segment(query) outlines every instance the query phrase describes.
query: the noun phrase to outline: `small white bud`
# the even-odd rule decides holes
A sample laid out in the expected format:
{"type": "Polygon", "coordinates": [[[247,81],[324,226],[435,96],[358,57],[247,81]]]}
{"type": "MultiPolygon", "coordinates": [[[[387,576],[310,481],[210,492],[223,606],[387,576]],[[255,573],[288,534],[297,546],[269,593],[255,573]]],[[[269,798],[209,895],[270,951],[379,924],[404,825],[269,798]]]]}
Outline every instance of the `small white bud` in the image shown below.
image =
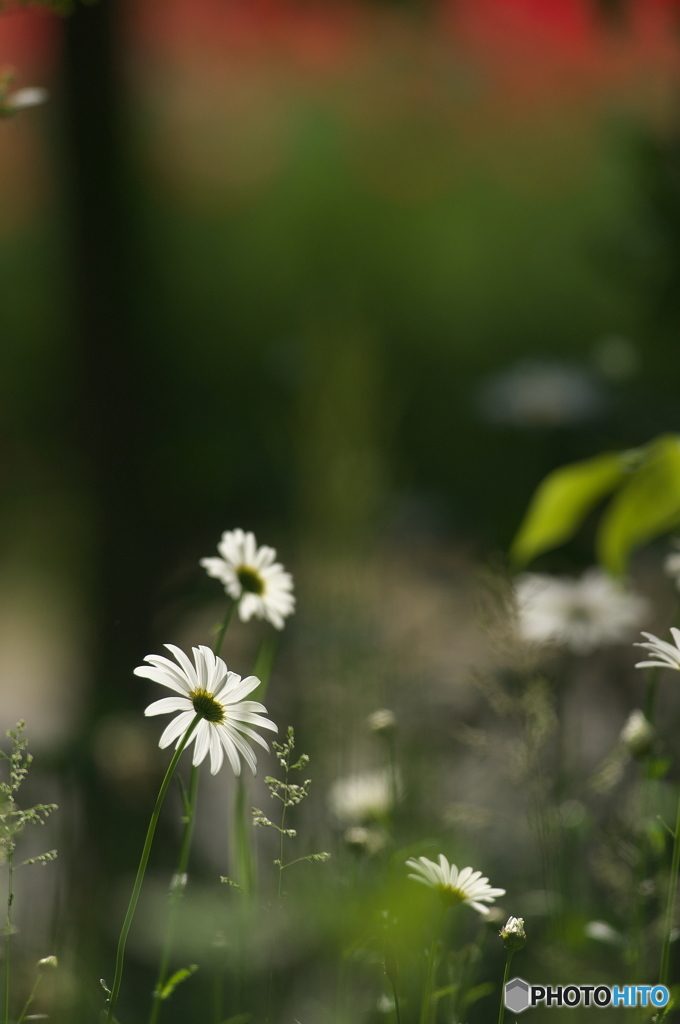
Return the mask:
{"type": "Polygon", "coordinates": [[[55,954],[47,957],[43,958],[38,961],[38,968],[58,968],[58,960],[55,954]]]}
{"type": "Polygon", "coordinates": [[[367,719],[368,728],[372,731],[378,733],[385,733],[392,732],[396,726],[396,716],[392,710],[385,708],[377,710],[369,715],[367,719]]]}
{"type": "Polygon", "coordinates": [[[181,894],[186,887],[188,879],[187,873],[175,873],[172,877],[170,885],[170,892],[174,894],[181,894]]]}
{"type": "Polygon", "coordinates": [[[527,938],[524,926],[524,920],[521,918],[516,918],[511,916],[499,933],[503,941],[505,948],[514,952],[520,950],[525,946],[527,938]]]}
{"type": "Polygon", "coordinates": [[[620,733],[620,741],[632,757],[640,757],[649,753],[655,738],[655,729],[640,709],[635,709],[630,714],[620,733]]]}

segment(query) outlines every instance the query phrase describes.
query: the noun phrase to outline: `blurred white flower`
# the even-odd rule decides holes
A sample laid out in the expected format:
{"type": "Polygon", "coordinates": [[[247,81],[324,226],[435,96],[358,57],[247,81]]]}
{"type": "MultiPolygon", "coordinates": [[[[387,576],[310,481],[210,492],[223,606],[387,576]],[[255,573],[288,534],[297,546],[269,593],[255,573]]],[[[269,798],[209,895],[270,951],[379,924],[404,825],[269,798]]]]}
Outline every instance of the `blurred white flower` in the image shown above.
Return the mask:
{"type": "Polygon", "coordinates": [[[553,361],[523,360],[510,369],[489,377],[480,390],[478,400],[481,415],[490,422],[508,424],[520,427],[541,427],[579,423],[590,420],[603,412],[604,396],[601,388],[591,374],[584,368],[553,361]]]}
{"type": "Polygon", "coordinates": [[[423,856],[416,859],[410,859],[405,862],[414,871],[408,877],[436,890],[444,902],[449,905],[467,903],[482,914],[487,915],[490,909],[482,904],[491,903],[498,897],[505,895],[505,890],[490,887],[488,878],[482,876],[480,871],[474,871],[470,866],[460,870],[440,854],[438,864],[423,856]]]}
{"type": "Polygon", "coordinates": [[[643,631],[642,635],[646,637],[648,641],[634,644],[648,650],[655,660],[649,660],[636,663],[635,667],[642,668],[651,667],[672,668],[680,671],[680,629],[671,626],[670,631],[674,640],[675,646],[658,638],[652,634],[643,631]]]}
{"type": "Polygon", "coordinates": [[[224,532],[218,546],[220,558],[212,557],[201,559],[200,563],[209,575],[220,580],[229,596],[238,603],[239,616],[243,622],[247,621],[253,616],[270,621],[277,629],[282,629],[285,617],[293,612],[295,604],[292,576],[276,561],[276,550],[265,545],[258,548],[254,533],[238,529],[224,532]]]}
{"type": "Polygon", "coordinates": [[[639,757],[649,753],[656,734],[653,726],[646,717],[641,709],[634,709],[630,714],[620,733],[620,741],[632,757],[639,757]]]}
{"type": "Polygon", "coordinates": [[[620,933],[613,928],[608,922],[594,920],[587,923],[584,927],[584,934],[589,938],[607,944],[615,946],[624,944],[624,940],[620,933]]]}
{"type": "Polygon", "coordinates": [[[677,589],[680,589],[680,538],[672,538],[672,543],[676,550],[668,554],[664,561],[664,570],[667,576],[671,578],[677,589]]]}
{"type": "Polygon", "coordinates": [[[45,88],[39,87],[24,87],[3,97],[0,105],[3,113],[7,115],[12,114],[20,110],[43,104],[47,101],[49,94],[45,88]]]}
{"type": "Polygon", "coordinates": [[[562,644],[577,654],[586,654],[599,647],[625,641],[632,630],[638,628],[649,607],[645,598],[626,589],[599,569],[593,568],[585,572],[580,580],[529,573],[519,576],[515,583],[519,635],[528,642],[562,644]]]}
{"type": "Polygon", "coordinates": [[[178,746],[197,713],[202,716],[189,741],[194,744],[193,765],[199,765],[210,751],[211,774],[216,774],[222,765],[225,751],[235,775],[240,775],[242,756],[255,774],[257,764],[255,755],[247,739],[251,740],[268,750],[268,745],[253,727],[278,732],[277,725],[261,714],[267,710],[261,703],[241,699],[256,689],[260,682],[254,675],[243,679],[236,673],[229,671],[225,663],[204,645],[193,649],[194,665],[182,650],[171,644],[164,645],[176,658],[178,665],[163,656],[149,655],[145,659],[149,664],[134,669],[135,675],[151,679],[175,691],[179,696],[160,699],[146,708],[145,716],[179,712],[162,734],[159,745],[163,749],[175,741],[178,746]]]}
{"type": "Polygon", "coordinates": [[[374,820],[380,820],[388,816],[393,807],[394,797],[391,773],[387,770],[382,770],[360,773],[338,779],[331,786],[328,796],[329,806],[339,820],[348,823],[362,823],[374,820]]]}
{"type": "Polygon", "coordinates": [[[367,828],[363,826],[353,826],[346,830],[343,836],[343,840],[348,847],[358,853],[364,853],[368,855],[374,855],[382,850],[385,846],[387,842],[387,835],[382,831],[375,828],[367,828]]]}
{"type": "Polygon", "coordinates": [[[396,726],[396,716],[392,710],[386,708],[382,708],[373,712],[368,716],[367,721],[368,728],[372,731],[378,733],[388,733],[393,731],[396,726]]]}

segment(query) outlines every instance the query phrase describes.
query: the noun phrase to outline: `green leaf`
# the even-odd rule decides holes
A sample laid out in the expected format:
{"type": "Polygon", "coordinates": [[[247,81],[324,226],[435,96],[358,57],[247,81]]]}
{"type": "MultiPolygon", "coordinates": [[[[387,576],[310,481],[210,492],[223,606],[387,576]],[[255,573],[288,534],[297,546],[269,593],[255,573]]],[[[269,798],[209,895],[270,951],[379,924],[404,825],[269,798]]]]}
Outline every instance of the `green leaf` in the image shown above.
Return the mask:
{"type": "Polygon", "coordinates": [[[636,548],[680,525],[680,440],[677,435],[663,435],[651,443],[646,450],[644,459],[631,473],[606,510],[600,524],[596,545],[599,562],[613,574],[619,576],[624,573],[631,553],[636,548]]]}
{"type": "Polygon", "coordinates": [[[159,992],[160,999],[164,1000],[170,997],[177,986],[190,977],[198,970],[198,965],[193,964],[186,968],[182,968],[177,971],[168,979],[159,992]]]}
{"type": "Polygon", "coordinates": [[[510,558],[514,566],[522,567],[538,555],[567,541],[576,531],[587,514],[597,503],[617,486],[625,475],[628,464],[627,455],[619,453],[606,453],[590,459],[567,465],[548,474],[536,490],[520,528],[511,546],[510,558]]]}
{"type": "Polygon", "coordinates": [[[662,757],[660,758],[654,758],[650,760],[647,769],[647,777],[650,779],[661,779],[666,775],[673,763],[671,758],[667,757],[662,757]]]}
{"type": "Polygon", "coordinates": [[[463,1000],[463,1007],[466,1009],[479,1000],[493,993],[495,989],[495,985],[490,982],[484,982],[468,990],[463,1000]]]}

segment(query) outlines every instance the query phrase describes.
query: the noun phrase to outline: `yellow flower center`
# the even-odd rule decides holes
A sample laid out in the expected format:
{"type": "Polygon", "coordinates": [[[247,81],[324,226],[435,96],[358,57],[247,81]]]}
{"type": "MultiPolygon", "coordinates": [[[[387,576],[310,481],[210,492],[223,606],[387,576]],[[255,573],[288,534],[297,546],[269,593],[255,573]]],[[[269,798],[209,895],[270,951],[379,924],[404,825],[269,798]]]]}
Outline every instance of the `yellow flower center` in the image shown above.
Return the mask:
{"type": "Polygon", "coordinates": [[[239,581],[244,592],[251,593],[261,596],[264,592],[264,582],[260,575],[252,568],[241,564],[236,570],[236,574],[239,581]]]}
{"type": "Polygon", "coordinates": [[[448,906],[453,906],[464,902],[466,898],[466,894],[462,892],[458,889],[450,886],[442,885],[438,885],[437,890],[443,903],[448,906]]]}
{"type": "Polygon", "coordinates": [[[190,698],[196,712],[204,719],[211,723],[218,724],[223,722],[225,717],[224,707],[216,700],[212,694],[204,690],[196,690],[191,693],[190,698]]]}

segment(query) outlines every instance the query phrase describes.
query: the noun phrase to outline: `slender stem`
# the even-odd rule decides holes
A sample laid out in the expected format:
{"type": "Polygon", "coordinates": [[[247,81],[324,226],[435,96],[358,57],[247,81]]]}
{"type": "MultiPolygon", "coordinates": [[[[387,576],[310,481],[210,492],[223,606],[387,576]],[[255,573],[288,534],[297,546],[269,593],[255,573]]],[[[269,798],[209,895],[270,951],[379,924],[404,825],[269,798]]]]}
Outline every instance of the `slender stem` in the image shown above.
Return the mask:
{"type": "Polygon", "coordinates": [[[678,872],[680,865],[680,795],[679,795],[674,836],[671,869],[665,925],[665,929],[661,960],[660,975],[659,980],[661,985],[666,985],[668,977],[670,952],[671,935],[673,928],[678,872]]]}
{"type": "Polygon", "coordinates": [[[157,981],[154,992],[149,1024],[157,1024],[162,1004],[162,991],[168,974],[169,964],[174,942],[177,906],[183,889],[183,880],[187,870],[194,824],[200,766],[192,765],[187,804],[185,810],[184,829],[180,853],[170,895],[170,904],[165,939],[157,981]]]}
{"type": "Polygon", "coordinates": [[[399,995],[398,991],[397,986],[394,980],[391,980],[391,984],[393,991],[397,1024],[402,1024],[402,1020],[401,1016],[399,995]]]}
{"type": "Polygon", "coordinates": [[[225,636],[237,603],[236,601],[230,600],[219,632],[214,647],[214,652],[216,656],[219,656],[223,641],[225,636]]]}
{"type": "Polygon", "coordinates": [[[420,1024],[428,1024],[431,1016],[431,999],[435,970],[436,954],[447,908],[445,904],[441,911],[435,935],[429,952],[426,976],[421,1007],[420,1020],[420,1024]]]}
{"type": "Polygon", "coordinates": [[[130,901],[121,931],[117,949],[115,973],[106,1018],[106,1024],[111,1024],[121,985],[126,942],[139,898],[155,832],[166,793],[180,757],[202,715],[196,714],[178,746],[169,765],[159,791],[149,825],[130,901]]]}
{"type": "Polygon", "coordinates": [[[498,1024],[503,1024],[505,1008],[505,990],[509,975],[510,966],[514,951],[512,949],[508,949],[507,957],[501,990],[498,1024]]]}
{"type": "Polygon", "coordinates": [[[234,861],[237,868],[237,877],[245,892],[248,896],[252,895],[254,886],[255,876],[249,829],[250,823],[250,816],[248,812],[248,784],[243,772],[236,779],[236,790],[233,806],[233,841],[234,861]]]}
{"type": "Polygon", "coordinates": [[[13,850],[11,850],[8,857],[8,890],[6,924],[6,943],[5,966],[5,1024],[9,1024],[10,1020],[9,1014],[10,994],[10,960],[12,925],[12,907],[14,895],[13,890],[13,850]]]}
{"type": "Polygon", "coordinates": [[[35,997],[42,975],[40,971],[39,971],[30,994],[18,1019],[16,1024],[20,1024],[24,1021],[28,1010],[35,997]]]}
{"type": "Polygon", "coordinates": [[[658,666],[650,668],[647,678],[647,682],[644,713],[647,720],[652,724],[654,716],[658,686],[660,680],[661,670],[658,666]]]}

